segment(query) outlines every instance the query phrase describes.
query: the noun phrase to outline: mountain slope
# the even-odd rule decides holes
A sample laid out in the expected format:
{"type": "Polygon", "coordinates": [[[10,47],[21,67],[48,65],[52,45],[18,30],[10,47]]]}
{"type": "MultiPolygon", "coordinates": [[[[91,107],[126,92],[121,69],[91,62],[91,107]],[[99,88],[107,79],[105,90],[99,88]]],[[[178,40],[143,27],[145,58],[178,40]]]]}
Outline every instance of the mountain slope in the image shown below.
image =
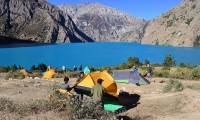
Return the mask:
{"type": "Polygon", "coordinates": [[[140,41],[143,36],[144,29],[146,25],[147,22],[143,19],[135,18],[131,16],[126,13],[120,11],[100,4],[98,3],[82,3],[84,4],[80,4],[68,5],[66,4],[58,6],[59,8],[65,12],[65,13],[70,15],[77,26],[80,29],[86,34],[92,38],[96,41],[135,41],[140,42],[140,41]]]}
{"type": "MultiPolygon", "coordinates": [[[[82,42],[93,41],[92,39],[88,37],[79,30],[75,25],[69,16],[64,17],[63,12],[56,7],[48,3],[43,0],[0,0],[0,36],[2,36],[5,38],[10,37],[15,39],[19,39],[25,42],[28,40],[31,41],[43,43],[67,42],[82,42]]],[[[0,39],[0,43],[6,43],[8,42],[4,39],[0,39]]],[[[10,41],[11,43],[15,41],[10,41]]]]}
{"type": "Polygon", "coordinates": [[[168,45],[173,46],[199,46],[200,44],[200,1],[198,0],[184,0],[182,3],[165,13],[151,21],[148,27],[146,28],[144,36],[141,42],[141,43],[146,44],[168,45]]]}

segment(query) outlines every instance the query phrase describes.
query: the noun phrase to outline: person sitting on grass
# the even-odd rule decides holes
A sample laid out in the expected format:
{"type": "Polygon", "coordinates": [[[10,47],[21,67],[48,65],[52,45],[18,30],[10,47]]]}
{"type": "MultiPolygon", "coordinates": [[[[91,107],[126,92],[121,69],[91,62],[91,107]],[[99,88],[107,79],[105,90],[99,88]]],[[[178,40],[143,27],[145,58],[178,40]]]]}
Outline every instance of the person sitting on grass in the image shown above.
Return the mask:
{"type": "Polygon", "coordinates": [[[69,78],[68,77],[64,77],[64,81],[65,82],[61,83],[60,88],[64,90],[71,91],[72,88],[69,86],[68,81],[69,83],[69,78]]]}

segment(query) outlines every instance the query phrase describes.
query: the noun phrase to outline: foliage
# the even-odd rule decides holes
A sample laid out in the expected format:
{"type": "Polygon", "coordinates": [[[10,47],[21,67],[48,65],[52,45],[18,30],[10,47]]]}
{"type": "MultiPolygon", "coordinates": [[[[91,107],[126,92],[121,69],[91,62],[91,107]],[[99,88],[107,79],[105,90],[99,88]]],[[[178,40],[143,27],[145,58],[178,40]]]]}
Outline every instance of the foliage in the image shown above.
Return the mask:
{"type": "Polygon", "coordinates": [[[177,81],[178,80],[174,80],[170,79],[172,80],[168,81],[166,86],[164,87],[163,92],[167,92],[165,93],[169,92],[173,92],[182,91],[184,88],[181,82],[177,81]]]}
{"type": "Polygon", "coordinates": [[[14,71],[14,73],[11,69],[11,71],[9,71],[7,75],[5,77],[6,80],[9,80],[9,78],[16,79],[20,79],[20,80],[26,77],[25,76],[24,74],[19,71],[21,70],[14,71]]]}
{"type": "Polygon", "coordinates": [[[163,65],[165,67],[172,67],[176,65],[176,63],[174,57],[173,58],[170,54],[166,56],[164,60],[163,65]]]}
{"type": "Polygon", "coordinates": [[[200,66],[199,66],[197,67],[196,67],[191,70],[192,72],[193,79],[200,79],[200,66]]]}
{"type": "Polygon", "coordinates": [[[33,70],[31,74],[28,74],[28,76],[33,78],[37,77],[41,78],[43,75],[42,76],[42,71],[40,70],[34,70],[34,72],[33,70]]]}
{"type": "Polygon", "coordinates": [[[78,72],[71,71],[67,71],[66,73],[66,77],[67,76],[70,78],[76,78],[80,75],[79,74],[78,72]]]}
{"type": "Polygon", "coordinates": [[[173,24],[173,20],[169,20],[168,22],[167,20],[167,28],[172,26],[173,24]]]}
{"type": "Polygon", "coordinates": [[[163,66],[158,63],[151,64],[152,67],[160,67],[163,66]]]}
{"type": "Polygon", "coordinates": [[[165,78],[169,77],[169,75],[170,71],[168,70],[158,70],[160,71],[155,71],[153,72],[153,76],[160,77],[167,77],[165,78]]]}
{"type": "Polygon", "coordinates": [[[181,62],[179,66],[182,68],[188,67],[187,66],[187,65],[181,62]]]}
{"type": "Polygon", "coordinates": [[[200,85],[196,84],[198,85],[192,85],[186,86],[187,88],[195,90],[200,90],[200,85]]]}
{"type": "Polygon", "coordinates": [[[195,40],[194,42],[194,46],[198,46],[196,47],[200,46],[200,35],[198,35],[195,40]]]}
{"type": "Polygon", "coordinates": [[[16,71],[18,69],[16,65],[14,64],[15,65],[11,66],[11,70],[14,71],[16,71]]]}
{"type": "Polygon", "coordinates": [[[38,64],[37,68],[34,64],[30,69],[30,71],[41,70],[43,72],[45,72],[47,70],[47,66],[45,64],[42,63],[38,64]]]}
{"type": "Polygon", "coordinates": [[[137,67],[143,64],[140,63],[140,62],[139,58],[135,57],[134,58],[130,57],[128,57],[127,63],[129,67],[130,68],[134,66],[135,65],[137,67]]]}
{"type": "Polygon", "coordinates": [[[176,70],[172,70],[170,71],[170,75],[168,75],[172,78],[179,79],[192,79],[191,69],[187,68],[176,68],[176,70]]]}
{"type": "Polygon", "coordinates": [[[18,104],[12,103],[14,102],[9,99],[5,98],[0,98],[0,111],[4,111],[14,113],[25,115],[34,114],[36,114],[40,112],[45,112],[53,110],[55,110],[61,106],[63,104],[59,101],[55,101],[55,100],[50,101],[44,100],[30,101],[29,103],[25,104],[18,104]]]}
{"type": "Polygon", "coordinates": [[[67,110],[71,113],[70,114],[71,119],[105,119],[116,118],[115,114],[113,112],[105,111],[103,109],[101,104],[97,104],[93,102],[91,98],[84,99],[83,101],[80,101],[74,98],[71,98],[67,96],[56,91],[54,91],[52,95],[53,96],[51,100],[56,100],[63,101],[62,111],[63,110],[67,110]]]}
{"type": "Polygon", "coordinates": [[[145,64],[146,65],[150,63],[148,59],[145,59],[144,65],[145,64]]]}
{"type": "Polygon", "coordinates": [[[0,66],[0,73],[6,73],[10,71],[11,69],[9,66],[7,67],[0,66]]]}
{"type": "Polygon", "coordinates": [[[42,64],[38,64],[38,67],[37,65],[36,70],[42,70],[40,71],[45,72],[47,70],[47,66],[45,64],[41,63],[42,64]]]}
{"type": "Polygon", "coordinates": [[[188,21],[184,22],[188,25],[190,25],[191,21],[192,23],[193,18],[189,19],[186,20],[188,21]]]}
{"type": "Polygon", "coordinates": [[[65,76],[65,75],[60,73],[56,73],[52,76],[55,78],[64,78],[65,76]]]}
{"type": "Polygon", "coordinates": [[[30,71],[32,71],[36,70],[36,68],[34,64],[30,69],[30,71]]]}
{"type": "Polygon", "coordinates": [[[112,67],[116,70],[121,70],[126,69],[130,69],[129,65],[124,63],[125,64],[119,64],[118,66],[112,67]]]}

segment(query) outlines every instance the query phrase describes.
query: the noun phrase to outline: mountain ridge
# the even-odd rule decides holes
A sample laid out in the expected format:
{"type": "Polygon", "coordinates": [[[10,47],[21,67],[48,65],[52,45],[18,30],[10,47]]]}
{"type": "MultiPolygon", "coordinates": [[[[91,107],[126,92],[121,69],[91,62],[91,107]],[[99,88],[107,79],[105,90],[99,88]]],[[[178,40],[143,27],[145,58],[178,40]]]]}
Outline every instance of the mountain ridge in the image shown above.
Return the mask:
{"type": "Polygon", "coordinates": [[[136,42],[140,42],[142,34],[143,34],[143,29],[147,22],[143,19],[139,18],[136,18],[132,16],[127,13],[117,10],[117,9],[106,6],[99,3],[84,3],[80,4],[69,4],[59,5],[58,7],[65,13],[71,16],[73,20],[79,29],[80,29],[86,34],[98,42],[100,41],[103,42],[108,41],[117,42],[121,41],[126,42],[130,42],[134,41],[136,42]]]}
{"type": "MultiPolygon", "coordinates": [[[[18,39],[26,41],[30,41],[42,43],[68,42],[83,42],[94,41],[86,35],[83,34],[75,25],[69,16],[64,16],[62,11],[56,7],[47,2],[43,0],[0,0],[0,35],[4,37],[5,38],[10,37],[14,39],[18,39]]],[[[0,39],[2,44],[7,42],[7,40],[5,39],[0,39]]],[[[16,41],[10,41],[11,43],[16,41]]]]}
{"type": "Polygon", "coordinates": [[[163,13],[159,16],[150,22],[145,31],[144,37],[142,39],[141,43],[144,44],[162,45],[169,46],[178,46],[187,47],[200,46],[200,1],[198,0],[183,0],[180,4],[175,7],[171,9],[167,12],[163,13]]]}

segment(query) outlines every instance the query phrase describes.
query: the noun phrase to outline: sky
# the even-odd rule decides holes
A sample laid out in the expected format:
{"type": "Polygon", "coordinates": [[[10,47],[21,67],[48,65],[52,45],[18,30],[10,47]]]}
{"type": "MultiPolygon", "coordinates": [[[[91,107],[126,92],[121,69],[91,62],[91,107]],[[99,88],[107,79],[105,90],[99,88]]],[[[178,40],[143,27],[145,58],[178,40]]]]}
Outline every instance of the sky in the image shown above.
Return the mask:
{"type": "Polygon", "coordinates": [[[143,18],[146,20],[151,20],[156,17],[163,13],[168,11],[169,10],[182,2],[182,0],[45,0],[48,2],[54,5],[69,4],[76,4],[88,2],[91,3],[97,3],[97,2],[105,5],[128,13],[135,17],[138,17],[143,18]]]}

